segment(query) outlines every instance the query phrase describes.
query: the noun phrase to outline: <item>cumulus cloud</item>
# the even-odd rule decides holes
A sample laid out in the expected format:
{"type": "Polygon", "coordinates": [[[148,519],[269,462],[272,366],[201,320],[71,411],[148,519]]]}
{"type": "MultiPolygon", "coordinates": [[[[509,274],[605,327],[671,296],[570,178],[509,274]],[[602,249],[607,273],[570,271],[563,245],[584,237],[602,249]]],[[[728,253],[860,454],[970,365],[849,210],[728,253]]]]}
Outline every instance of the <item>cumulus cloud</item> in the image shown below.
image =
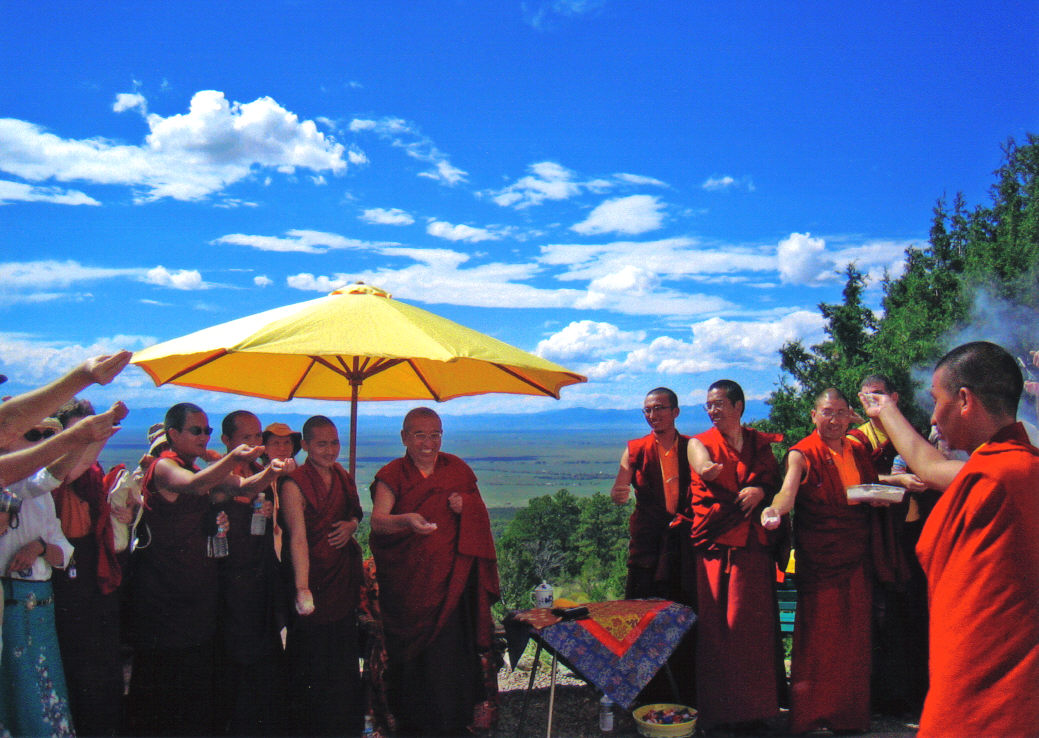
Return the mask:
{"type": "Polygon", "coordinates": [[[274,283],[272,279],[265,275],[258,275],[253,278],[254,285],[262,288],[270,286],[274,283]]]}
{"type": "Polygon", "coordinates": [[[671,335],[659,336],[630,350],[623,356],[608,357],[588,366],[578,366],[578,370],[592,378],[603,379],[654,372],[666,375],[683,375],[727,370],[764,371],[776,366],[779,347],[790,341],[799,339],[807,343],[822,341],[824,321],[819,312],[796,309],[761,315],[752,320],[735,320],[713,317],[690,325],[691,338],[671,335]]]}
{"type": "Polygon", "coordinates": [[[655,196],[641,195],[635,195],[608,200],[593,209],[585,220],[571,227],[571,230],[584,235],[591,235],[607,233],[618,233],[635,235],[659,229],[663,221],[663,204],[655,196]]]}
{"type": "Polygon", "coordinates": [[[587,360],[631,350],[639,346],[646,338],[645,331],[625,331],[610,323],[587,320],[574,321],[548,338],[539,342],[535,350],[536,354],[550,360],[560,362],[575,360],[587,360]]]}
{"type": "MultiPolygon", "coordinates": [[[[42,340],[27,333],[0,333],[0,363],[3,367],[3,372],[15,383],[32,386],[54,379],[91,357],[115,352],[125,349],[136,350],[156,343],[155,337],[138,335],[119,335],[97,339],[87,344],[42,340]]],[[[128,369],[115,382],[119,382],[129,375],[143,375],[138,370],[128,369]]],[[[99,386],[91,389],[91,395],[104,391],[99,386]]],[[[101,407],[95,398],[95,405],[101,407]]]]}
{"type": "Polygon", "coordinates": [[[213,286],[203,281],[200,272],[196,270],[169,270],[160,265],[146,271],[144,281],[151,284],[181,290],[193,290],[208,289],[213,286]]]}
{"type": "Polygon", "coordinates": [[[137,109],[143,114],[147,114],[147,101],[145,97],[138,93],[119,93],[113,106],[113,112],[120,113],[129,110],[137,109]]]}
{"type": "Polygon", "coordinates": [[[0,180],[0,205],[16,202],[45,202],[66,205],[85,205],[100,206],[100,202],[78,190],[67,190],[57,187],[36,186],[7,180],[0,180]]]}
{"type": "Polygon", "coordinates": [[[386,209],[382,208],[365,209],[359,218],[365,222],[373,224],[404,226],[413,224],[415,221],[414,217],[402,209],[396,208],[386,209]]]}
{"type": "Polygon", "coordinates": [[[821,238],[813,238],[810,233],[793,233],[779,243],[777,249],[777,259],[780,277],[783,283],[792,284],[816,284],[835,279],[835,263],[831,255],[826,252],[825,240],[821,238]]]}
{"type": "MultiPolygon", "coordinates": [[[[289,175],[299,169],[336,174],[345,173],[344,146],[320,133],[312,120],[302,120],[267,96],[248,103],[229,102],[221,91],[205,90],[194,94],[187,113],[163,117],[154,113],[144,116],[150,131],[142,145],[126,145],[99,138],[78,140],[64,139],[32,123],[10,118],[0,119],[1,170],[34,182],[48,179],[134,186],[138,191],[138,202],[167,198],[196,201],[220,192],[230,185],[252,175],[254,169],[273,169],[289,175]]],[[[117,98],[116,107],[125,110],[142,108],[136,92],[117,98]]]]}
{"type": "Polygon", "coordinates": [[[447,155],[440,151],[428,137],[423,134],[417,126],[399,118],[388,117],[377,120],[369,119],[353,119],[349,125],[349,131],[356,133],[372,132],[395,147],[403,149],[409,157],[430,165],[430,169],[419,172],[418,176],[432,179],[448,186],[452,186],[466,181],[467,172],[451,164],[447,155]]]}
{"type": "Polygon", "coordinates": [[[243,246],[270,252],[289,252],[321,254],[333,249],[366,249],[374,247],[371,243],[342,236],[337,234],[303,229],[293,229],[286,232],[285,237],[242,234],[238,233],[225,235],[209,242],[214,245],[223,244],[243,246]]]}
{"type": "Polygon", "coordinates": [[[486,192],[497,205],[522,209],[540,204],[547,200],[567,200],[585,191],[599,192],[608,189],[612,185],[605,180],[578,181],[574,172],[555,162],[546,161],[533,164],[528,167],[529,174],[500,190],[486,192]]]}
{"type": "Polygon", "coordinates": [[[500,239],[500,235],[483,228],[473,227],[462,224],[452,224],[442,221],[430,220],[425,231],[430,235],[455,242],[460,241],[475,243],[483,241],[500,239]]]}

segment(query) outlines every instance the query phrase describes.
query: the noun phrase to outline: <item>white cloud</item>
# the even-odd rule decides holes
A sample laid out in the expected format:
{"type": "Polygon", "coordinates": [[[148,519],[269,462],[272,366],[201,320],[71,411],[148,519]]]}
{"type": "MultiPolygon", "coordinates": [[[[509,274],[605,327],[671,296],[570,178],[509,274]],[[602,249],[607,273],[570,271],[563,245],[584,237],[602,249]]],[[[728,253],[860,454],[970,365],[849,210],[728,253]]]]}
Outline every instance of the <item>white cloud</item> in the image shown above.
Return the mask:
{"type": "Polygon", "coordinates": [[[265,275],[258,275],[254,277],[253,281],[255,285],[262,288],[270,286],[274,284],[273,280],[265,275]]]}
{"type": "Polygon", "coordinates": [[[212,285],[203,281],[200,273],[196,270],[179,270],[171,271],[160,265],[146,271],[144,282],[156,285],[181,290],[192,290],[209,289],[212,285]]]}
{"type": "Polygon", "coordinates": [[[309,273],[302,273],[287,277],[286,282],[287,286],[304,291],[313,291],[329,293],[338,288],[343,286],[351,281],[342,275],[336,275],[336,277],[315,276],[309,273]]]}
{"type": "Polygon", "coordinates": [[[225,235],[209,242],[213,245],[222,244],[245,246],[264,251],[275,252],[289,252],[321,254],[331,249],[371,249],[373,244],[356,239],[349,238],[336,234],[310,230],[293,229],[286,232],[286,237],[281,237],[243,234],[238,233],[225,235]]]}
{"type": "Polygon", "coordinates": [[[573,225],[571,230],[584,235],[590,235],[606,233],[619,233],[633,235],[659,229],[663,221],[663,204],[655,196],[641,195],[635,195],[607,200],[595,208],[583,222],[573,225]]]}
{"type": "MultiPolygon", "coordinates": [[[[181,200],[196,200],[206,198],[253,174],[254,168],[270,168],[289,175],[299,168],[341,174],[347,169],[343,146],[320,133],[312,120],[302,120],[267,96],[248,103],[229,103],[221,91],[205,90],[193,95],[188,113],[163,117],[153,113],[145,117],[150,131],[141,146],[118,144],[105,139],[63,139],[32,123],[10,118],[0,119],[0,148],[4,149],[0,169],[34,182],[48,179],[126,185],[141,189],[137,200],[147,201],[168,197],[181,200]]],[[[124,105],[137,100],[124,97],[124,105]]]]}
{"type": "Polygon", "coordinates": [[[348,157],[350,164],[358,166],[366,164],[369,162],[367,155],[359,149],[351,148],[348,152],[348,157]]]}
{"type": "Polygon", "coordinates": [[[62,261],[52,260],[45,261],[0,263],[0,295],[14,291],[29,290],[34,291],[69,287],[76,283],[123,277],[138,278],[142,275],[144,270],[94,267],[84,266],[73,260],[62,261]]]}
{"type": "Polygon", "coordinates": [[[477,228],[462,224],[451,224],[447,222],[431,220],[427,225],[426,232],[433,236],[452,241],[462,241],[473,243],[490,240],[499,240],[501,236],[483,228],[477,228]]]}
{"type": "Polygon", "coordinates": [[[362,221],[373,224],[404,226],[413,224],[415,222],[414,217],[402,209],[396,208],[386,209],[382,208],[365,209],[360,217],[362,221]]]}
{"type": "Polygon", "coordinates": [[[639,295],[645,294],[656,288],[660,282],[659,276],[641,267],[631,264],[622,267],[619,271],[604,275],[593,280],[589,285],[589,291],[607,294],[632,293],[639,295]]]}
{"type": "Polygon", "coordinates": [[[754,192],[755,188],[752,180],[748,177],[735,178],[731,176],[726,175],[718,177],[710,177],[702,183],[701,188],[707,191],[722,191],[730,189],[744,189],[750,192],[754,192]]]}
{"type": "Polygon", "coordinates": [[[596,12],[604,5],[606,0],[526,0],[520,4],[523,15],[524,21],[535,29],[543,31],[553,30],[560,19],[570,19],[596,12]]]}
{"type": "Polygon", "coordinates": [[[792,233],[789,237],[779,242],[777,249],[778,269],[782,283],[810,285],[836,280],[836,265],[832,256],[826,252],[825,240],[821,238],[813,238],[810,233],[792,233]]]}
{"type": "Polygon", "coordinates": [[[0,205],[16,202],[46,202],[65,205],[86,205],[99,206],[100,202],[77,190],[66,190],[56,187],[37,186],[6,180],[0,180],[0,205]]]}
{"type": "Polygon", "coordinates": [[[627,173],[619,173],[614,175],[617,180],[624,183],[639,186],[648,186],[669,187],[666,183],[658,179],[652,177],[627,173]]]}
{"type": "MultiPolygon", "coordinates": [[[[9,333],[0,333],[0,364],[13,383],[35,386],[44,381],[50,381],[59,377],[89,358],[126,349],[139,349],[155,343],[156,339],[150,336],[128,335],[118,335],[107,338],[100,338],[87,345],[55,341],[46,341],[25,333],[9,333]]],[[[137,370],[127,369],[116,382],[129,374],[138,374],[137,370]]],[[[91,397],[102,389],[96,386],[91,389],[91,397]]],[[[96,409],[104,408],[95,400],[96,409]]]]}
{"type": "Polygon", "coordinates": [[[392,146],[403,149],[407,155],[417,160],[432,165],[431,169],[419,172],[418,176],[432,179],[446,185],[452,186],[467,180],[467,172],[451,164],[447,157],[413,124],[399,118],[388,117],[377,120],[365,119],[353,119],[349,125],[349,130],[354,133],[373,132],[382,139],[390,142],[392,146]]]}
{"type": "Polygon", "coordinates": [[[634,349],[646,339],[646,331],[623,331],[613,324],[588,320],[574,321],[547,339],[540,341],[535,350],[536,354],[553,361],[562,362],[574,360],[587,360],[634,349]]]}
{"type": "Polygon", "coordinates": [[[120,113],[129,110],[137,109],[143,114],[147,114],[147,101],[145,97],[138,93],[119,93],[113,106],[113,112],[120,113]]]}
{"type": "Polygon", "coordinates": [[[537,205],[547,200],[567,200],[585,191],[602,191],[609,188],[610,184],[603,180],[595,180],[584,182],[576,181],[574,172],[555,162],[545,161],[529,165],[530,174],[499,190],[486,192],[497,205],[522,209],[537,205]]]}

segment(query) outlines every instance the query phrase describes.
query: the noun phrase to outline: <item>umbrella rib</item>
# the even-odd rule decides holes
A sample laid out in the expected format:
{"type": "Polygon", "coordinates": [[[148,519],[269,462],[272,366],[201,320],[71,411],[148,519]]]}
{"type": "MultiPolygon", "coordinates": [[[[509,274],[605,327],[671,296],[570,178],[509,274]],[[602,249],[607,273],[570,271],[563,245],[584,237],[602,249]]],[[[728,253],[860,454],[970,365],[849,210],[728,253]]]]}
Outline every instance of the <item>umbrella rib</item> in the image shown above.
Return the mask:
{"type": "Polygon", "coordinates": [[[200,360],[177,372],[166,380],[161,383],[163,384],[170,383],[219,358],[230,353],[227,349],[221,349],[216,352],[200,360]]]}
{"type": "Polygon", "coordinates": [[[313,367],[315,362],[316,357],[310,356],[311,361],[304,370],[300,373],[299,377],[290,390],[287,396],[286,400],[290,400],[294,398],[297,392],[313,367]]]}
{"type": "Polygon", "coordinates": [[[489,362],[494,366],[503,372],[536,389],[546,395],[559,399],[559,394],[550,390],[542,385],[501,364],[489,362]]]}
{"type": "Polygon", "coordinates": [[[407,362],[415,374],[426,388],[432,398],[437,402],[442,402],[441,398],[437,392],[432,387],[413,360],[408,359],[407,362]]]}

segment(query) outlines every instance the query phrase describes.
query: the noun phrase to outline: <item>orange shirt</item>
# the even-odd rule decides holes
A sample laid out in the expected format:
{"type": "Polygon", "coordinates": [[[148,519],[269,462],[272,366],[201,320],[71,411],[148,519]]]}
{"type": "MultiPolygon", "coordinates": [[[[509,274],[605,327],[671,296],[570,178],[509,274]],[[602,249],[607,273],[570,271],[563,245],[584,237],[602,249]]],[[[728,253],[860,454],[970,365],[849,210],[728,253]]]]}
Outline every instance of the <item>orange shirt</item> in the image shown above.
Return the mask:
{"type": "Polygon", "coordinates": [[[850,444],[846,442],[842,444],[842,452],[838,453],[832,449],[828,448],[836,465],[842,485],[846,488],[860,484],[862,481],[850,444]]]}
{"type": "Polygon", "coordinates": [[[669,513],[677,512],[679,493],[679,481],[678,440],[676,435],[675,441],[669,449],[665,449],[657,442],[658,447],[661,471],[664,482],[664,489],[666,501],[666,507],[669,513]]]}

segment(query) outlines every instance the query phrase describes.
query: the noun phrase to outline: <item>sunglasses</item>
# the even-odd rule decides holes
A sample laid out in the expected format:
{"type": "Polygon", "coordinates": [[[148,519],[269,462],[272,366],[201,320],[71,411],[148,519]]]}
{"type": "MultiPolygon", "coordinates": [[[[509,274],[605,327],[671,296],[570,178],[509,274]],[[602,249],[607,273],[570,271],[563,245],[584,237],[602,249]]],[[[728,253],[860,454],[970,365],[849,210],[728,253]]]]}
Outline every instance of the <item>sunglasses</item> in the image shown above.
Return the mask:
{"type": "Polygon", "coordinates": [[[33,428],[24,433],[24,437],[27,442],[34,443],[44,439],[52,437],[57,432],[52,428],[42,429],[33,428]]]}
{"type": "Polygon", "coordinates": [[[208,426],[204,427],[198,426],[191,426],[184,429],[187,433],[195,436],[204,435],[209,436],[213,433],[213,428],[208,426]]]}

